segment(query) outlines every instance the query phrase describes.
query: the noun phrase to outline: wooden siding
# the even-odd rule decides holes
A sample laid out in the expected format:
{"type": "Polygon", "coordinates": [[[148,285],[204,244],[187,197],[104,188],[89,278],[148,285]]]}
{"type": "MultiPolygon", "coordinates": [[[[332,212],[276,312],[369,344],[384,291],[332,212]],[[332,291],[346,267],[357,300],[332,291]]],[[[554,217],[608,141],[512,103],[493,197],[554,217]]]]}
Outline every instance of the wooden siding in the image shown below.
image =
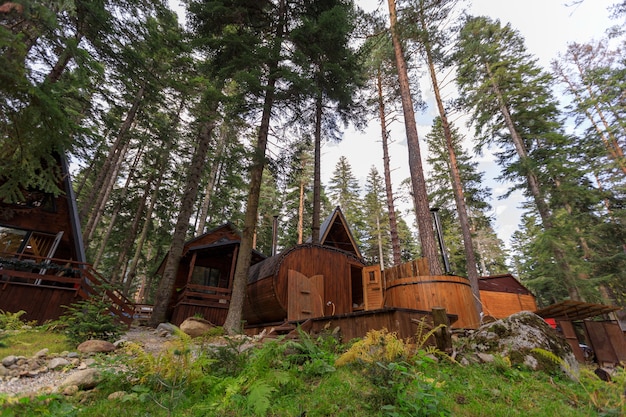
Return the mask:
{"type": "Polygon", "coordinates": [[[353,311],[352,287],[353,270],[357,272],[359,281],[361,280],[361,270],[364,265],[355,256],[343,251],[318,245],[307,244],[298,246],[276,257],[270,258],[254,266],[247,288],[247,296],[244,308],[244,319],[250,324],[277,322],[287,320],[290,298],[298,296],[289,291],[289,271],[295,271],[309,278],[316,276],[323,276],[323,290],[318,292],[323,294],[322,311],[323,316],[349,313],[353,311]]]}
{"type": "Polygon", "coordinates": [[[480,296],[484,314],[498,319],[507,317],[515,313],[522,311],[529,311],[534,312],[537,308],[534,296],[531,294],[522,294],[501,292],[487,291],[480,290],[480,296]]]}

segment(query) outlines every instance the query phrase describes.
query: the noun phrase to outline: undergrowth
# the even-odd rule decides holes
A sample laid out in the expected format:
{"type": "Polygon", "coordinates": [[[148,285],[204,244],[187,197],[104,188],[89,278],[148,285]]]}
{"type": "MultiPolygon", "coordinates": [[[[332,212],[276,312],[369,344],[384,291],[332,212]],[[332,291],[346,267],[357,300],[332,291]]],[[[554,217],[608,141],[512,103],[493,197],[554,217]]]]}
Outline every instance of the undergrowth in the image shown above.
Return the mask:
{"type": "Polygon", "coordinates": [[[0,394],[0,416],[50,415],[85,417],[120,416],[304,416],[311,417],[398,416],[536,416],[575,417],[624,415],[624,370],[617,371],[609,383],[599,380],[591,370],[583,369],[577,382],[565,376],[532,371],[523,367],[513,366],[507,358],[498,358],[491,364],[474,364],[463,366],[451,360],[442,360],[439,352],[420,343],[408,344],[385,330],[370,333],[364,338],[345,345],[331,335],[314,336],[301,332],[296,340],[277,339],[255,344],[244,338],[219,337],[211,341],[194,339],[179,333],[159,355],[148,354],[136,344],[127,344],[124,351],[112,356],[103,382],[94,390],[81,396],[65,397],[52,395],[18,398],[0,394]]]}

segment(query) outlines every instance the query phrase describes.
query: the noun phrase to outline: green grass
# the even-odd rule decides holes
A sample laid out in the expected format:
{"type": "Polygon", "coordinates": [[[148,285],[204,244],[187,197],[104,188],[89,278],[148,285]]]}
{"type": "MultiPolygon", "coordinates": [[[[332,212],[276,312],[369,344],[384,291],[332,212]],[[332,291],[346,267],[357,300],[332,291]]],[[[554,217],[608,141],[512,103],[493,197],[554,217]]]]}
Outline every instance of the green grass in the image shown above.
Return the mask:
{"type": "Polygon", "coordinates": [[[47,331],[39,327],[27,330],[15,331],[3,333],[2,342],[0,346],[0,359],[9,355],[31,357],[44,348],[48,348],[50,354],[73,350],[77,347],[69,342],[66,336],[60,333],[47,331]]]}
{"type": "MultiPolygon", "coordinates": [[[[135,346],[110,358],[111,363],[122,363],[131,370],[123,374],[108,372],[105,379],[95,390],[76,397],[45,395],[38,398],[13,398],[0,394],[0,416],[59,416],[96,417],[119,416],[278,416],[337,417],[376,416],[447,416],[490,417],[535,416],[540,417],[615,416],[626,415],[625,399],[622,395],[626,378],[623,370],[614,376],[614,383],[601,382],[589,369],[583,369],[578,382],[559,374],[549,374],[512,367],[504,359],[488,365],[461,365],[448,360],[432,361],[421,351],[372,362],[354,361],[343,366],[335,366],[335,360],[349,348],[325,339],[306,338],[298,342],[281,341],[264,343],[257,348],[239,353],[240,342],[236,342],[211,353],[206,348],[199,352],[190,339],[182,337],[178,345],[156,358],[143,352],[135,346]],[[108,400],[108,395],[117,391],[126,392],[120,399],[108,400]]],[[[36,336],[46,336],[40,332],[31,332],[36,336]]]]}

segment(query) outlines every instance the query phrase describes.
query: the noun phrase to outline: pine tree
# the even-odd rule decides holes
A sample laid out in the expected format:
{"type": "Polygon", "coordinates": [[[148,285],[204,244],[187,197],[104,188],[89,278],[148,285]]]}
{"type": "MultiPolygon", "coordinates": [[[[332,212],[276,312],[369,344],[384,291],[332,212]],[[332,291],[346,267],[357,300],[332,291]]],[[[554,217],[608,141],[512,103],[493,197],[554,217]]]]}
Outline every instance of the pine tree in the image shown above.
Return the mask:
{"type": "Polygon", "coordinates": [[[391,263],[391,243],[390,239],[388,215],[386,211],[385,194],[383,183],[383,179],[374,166],[372,166],[366,179],[363,212],[364,225],[362,243],[362,253],[365,259],[370,263],[378,263],[382,269],[391,263]]]}
{"type": "Polygon", "coordinates": [[[584,237],[579,226],[594,221],[594,208],[599,200],[599,195],[591,186],[582,168],[572,162],[578,152],[571,146],[573,140],[563,133],[557,104],[551,93],[552,78],[539,67],[526,51],[522,37],[509,26],[504,26],[485,17],[467,18],[461,31],[457,53],[458,81],[463,104],[472,111],[480,149],[485,145],[499,146],[498,161],[503,170],[501,178],[512,182],[532,199],[543,229],[541,239],[544,252],[553,256],[551,276],[568,288],[570,298],[577,300],[591,297],[589,283],[580,280],[586,276],[582,250],[584,237]]]}
{"type": "Polygon", "coordinates": [[[302,108],[312,108],[307,119],[313,120],[314,156],[313,203],[313,217],[311,227],[312,242],[319,242],[321,207],[321,155],[322,137],[340,139],[338,122],[347,123],[348,119],[356,119],[356,105],[354,99],[363,81],[362,69],[359,54],[353,48],[350,41],[354,29],[355,11],[353,2],[348,0],[326,0],[322,1],[304,3],[298,11],[298,23],[290,32],[290,39],[296,48],[291,58],[299,77],[293,85],[298,100],[306,100],[313,103],[303,103],[302,108]]]}
{"type": "MultiPolygon", "coordinates": [[[[483,275],[490,273],[501,273],[505,271],[505,252],[503,248],[504,244],[497,237],[493,230],[489,213],[492,209],[488,201],[491,197],[491,190],[484,185],[484,173],[477,171],[478,162],[474,162],[463,147],[464,138],[456,127],[450,131],[464,197],[467,208],[474,249],[479,271],[483,275]]],[[[450,179],[450,162],[440,118],[436,118],[433,123],[433,128],[426,137],[429,153],[428,162],[432,169],[428,179],[429,193],[432,197],[432,204],[440,209],[440,216],[444,227],[444,236],[449,253],[451,264],[454,272],[463,275],[466,267],[465,247],[460,239],[462,235],[453,196],[452,183],[450,179]]]]}
{"type": "Polygon", "coordinates": [[[328,194],[330,199],[333,204],[340,207],[359,246],[364,235],[363,228],[363,217],[362,204],[360,196],[361,191],[359,183],[352,171],[352,168],[345,156],[341,156],[336,165],[328,185],[328,194]]]}

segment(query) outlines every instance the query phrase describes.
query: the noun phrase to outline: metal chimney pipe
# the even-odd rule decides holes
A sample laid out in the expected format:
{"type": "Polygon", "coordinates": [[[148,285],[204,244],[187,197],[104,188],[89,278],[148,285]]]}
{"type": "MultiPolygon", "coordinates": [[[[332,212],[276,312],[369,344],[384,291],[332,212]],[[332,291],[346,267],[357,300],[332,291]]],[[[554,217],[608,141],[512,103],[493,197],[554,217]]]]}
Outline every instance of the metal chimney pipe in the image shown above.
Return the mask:
{"type": "Polygon", "coordinates": [[[277,251],[277,240],[278,220],[278,215],[274,215],[273,218],[272,242],[272,245],[271,256],[275,256],[277,251]]]}
{"type": "Polygon", "coordinates": [[[446,275],[451,273],[451,269],[449,261],[447,254],[447,251],[443,237],[443,233],[440,218],[438,212],[439,208],[435,207],[430,209],[433,216],[435,227],[440,249],[445,271],[446,275]]]}

